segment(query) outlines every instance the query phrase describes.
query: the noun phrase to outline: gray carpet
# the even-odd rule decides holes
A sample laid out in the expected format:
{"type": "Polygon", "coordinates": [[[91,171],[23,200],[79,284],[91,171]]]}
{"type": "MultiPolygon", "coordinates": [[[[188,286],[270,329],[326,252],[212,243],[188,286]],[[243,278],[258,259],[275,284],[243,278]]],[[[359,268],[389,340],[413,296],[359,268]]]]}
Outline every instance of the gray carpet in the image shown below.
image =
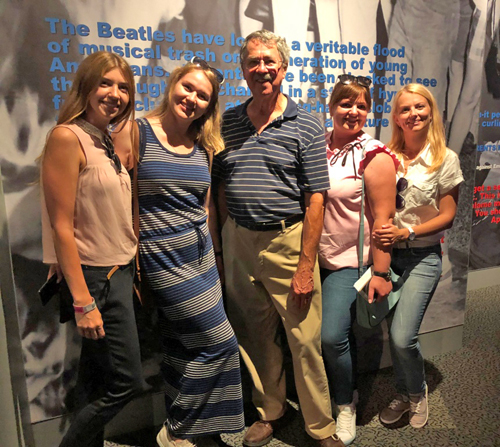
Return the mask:
{"type": "MultiPolygon", "coordinates": [[[[487,447],[500,446],[500,286],[469,292],[467,298],[463,346],[460,350],[426,359],[426,369],[429,392],[430,416],[428,425],[418,431],[409,426],[407,416],[390,428],[382,426],[378,419],[378,411],[391,400],[393,394],[392,367],[373,373],[365,373],[359,379],[360,402],[358,406],[357,437],[352,446],[357,447],[397,447],[401,446],[420,447],[487,447]]],[[[303,431],[303,421],[292,398],[291,405],[295,415],[289,425],[278,432],[268,447],[310,447],[315,446],[303,431]]],[[[106,447],[125,446],[154,447],[155,430],[151,429],[128,435],[106,443],[106,447]]],[[[222,436],[229,447],[241,446],[242,435],[222,436]]]]}

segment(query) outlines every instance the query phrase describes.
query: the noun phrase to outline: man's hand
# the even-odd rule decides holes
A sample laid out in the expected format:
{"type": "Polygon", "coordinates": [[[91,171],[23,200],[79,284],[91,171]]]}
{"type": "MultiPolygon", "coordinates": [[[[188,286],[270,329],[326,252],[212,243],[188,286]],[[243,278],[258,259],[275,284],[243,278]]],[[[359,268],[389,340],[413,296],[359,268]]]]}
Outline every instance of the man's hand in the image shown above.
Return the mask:
{"type": "Polygon", "coordinates": [[[103,326],[103,322],[101,314],[97,308],[96,308],[91,311],[84,314],[75,314],[76,321],[78,333],[83,337],[95,340],[105,337],[105,332],[103,326]]]}
{"type": "Polygon", "coordinates": [[[306,269],[299,269],[295,273],[292,279],[291,286],[291,298],[296,304],[299,309],[305,309],[310,305],[314,284],[313,271],[306,269]]]}
{"type": "Polygon", "coordinates": [[[368,302],[371,303],[376,302],[380,302],[387,297],[392,290],[392,281],[387,281],[383,278],[375,276],[373,276],[369,283],[368,298],[368,302]]]}

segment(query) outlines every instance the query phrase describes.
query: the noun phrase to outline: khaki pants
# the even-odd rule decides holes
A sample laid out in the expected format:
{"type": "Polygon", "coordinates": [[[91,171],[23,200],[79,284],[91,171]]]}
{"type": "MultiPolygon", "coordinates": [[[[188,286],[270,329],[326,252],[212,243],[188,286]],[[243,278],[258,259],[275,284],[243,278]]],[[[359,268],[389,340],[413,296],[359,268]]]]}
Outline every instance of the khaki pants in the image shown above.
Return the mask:
{"type": "Polygon", "coordinates": [[[321,294],[319,270],[317,264],[314,273],[314,289],[311,307],[300,310],[289,297],[291,281],[297,267],[300,253],[302,233],[302,222],[298,223],[282,231],[252,231],[238,225],[229,217],[222,231],[226,283],[228,316],[237,336],[241,354],[253,380],[253,400],[262,420],[276,420],[284,414],[286,402],[285,379],[282,350],[277,339],[279,320],[283,322],[292,355],[296,387],[307,433],[314,439],[321,439],[331,436],[335,431],[335,423],[332,418],[328,384],[321,352],[321,294]]]}

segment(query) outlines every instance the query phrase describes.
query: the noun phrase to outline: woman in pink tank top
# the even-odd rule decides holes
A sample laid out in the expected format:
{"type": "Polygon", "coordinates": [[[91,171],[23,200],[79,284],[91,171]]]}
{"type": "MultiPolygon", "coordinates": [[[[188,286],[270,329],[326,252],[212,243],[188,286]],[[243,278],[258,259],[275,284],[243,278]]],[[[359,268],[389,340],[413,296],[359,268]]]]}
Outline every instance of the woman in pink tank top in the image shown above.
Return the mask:
{"type": "Polygon", "coordinates": [[[78,333],[83,337],[80,364],[73,405],[78,411],[60,445],[64,447],[89,446],[104,446],[104,427],[144,386],[141,369],[139,345],[132,303],[133,260],[137,244],[132,227],[130,177],[115,152],[108,130],[109,125],[119,125],[129,119],[134,109],[134,79],[130,67],[122,58],[111,53],[97,52],[86,58],[80,65],[55,127],[50,133],[41,158],[43,197],[44,262],[51,264],[50,274],[56,272],[59,280],[64,280],[71,293],[78,333]]]}

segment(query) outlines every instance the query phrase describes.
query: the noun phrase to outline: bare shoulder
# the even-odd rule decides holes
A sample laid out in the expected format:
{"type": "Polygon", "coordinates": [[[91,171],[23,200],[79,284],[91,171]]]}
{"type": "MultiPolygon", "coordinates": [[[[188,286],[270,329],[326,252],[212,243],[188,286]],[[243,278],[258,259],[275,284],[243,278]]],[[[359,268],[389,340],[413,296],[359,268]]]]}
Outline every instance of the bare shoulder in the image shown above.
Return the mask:
{"type": "Polygon", "coordinates": [[[64,126],[56,126],[51,132],[48,138],[42,162],[44,166],[54,166],[61,167],[75,164],[83,168],[87,162],[79,139],[73,131],[64,126]]]}
{"type": "Polygon", "coordinates": [[[62,145],[67,145],[71,146],[74,145],[79,146],[79,140],[76,134],[71,130],[67,127],[63,126],[56,126],[51,132],[47,142],[50,146],[55,145],[57,146],[62,145]]]}

